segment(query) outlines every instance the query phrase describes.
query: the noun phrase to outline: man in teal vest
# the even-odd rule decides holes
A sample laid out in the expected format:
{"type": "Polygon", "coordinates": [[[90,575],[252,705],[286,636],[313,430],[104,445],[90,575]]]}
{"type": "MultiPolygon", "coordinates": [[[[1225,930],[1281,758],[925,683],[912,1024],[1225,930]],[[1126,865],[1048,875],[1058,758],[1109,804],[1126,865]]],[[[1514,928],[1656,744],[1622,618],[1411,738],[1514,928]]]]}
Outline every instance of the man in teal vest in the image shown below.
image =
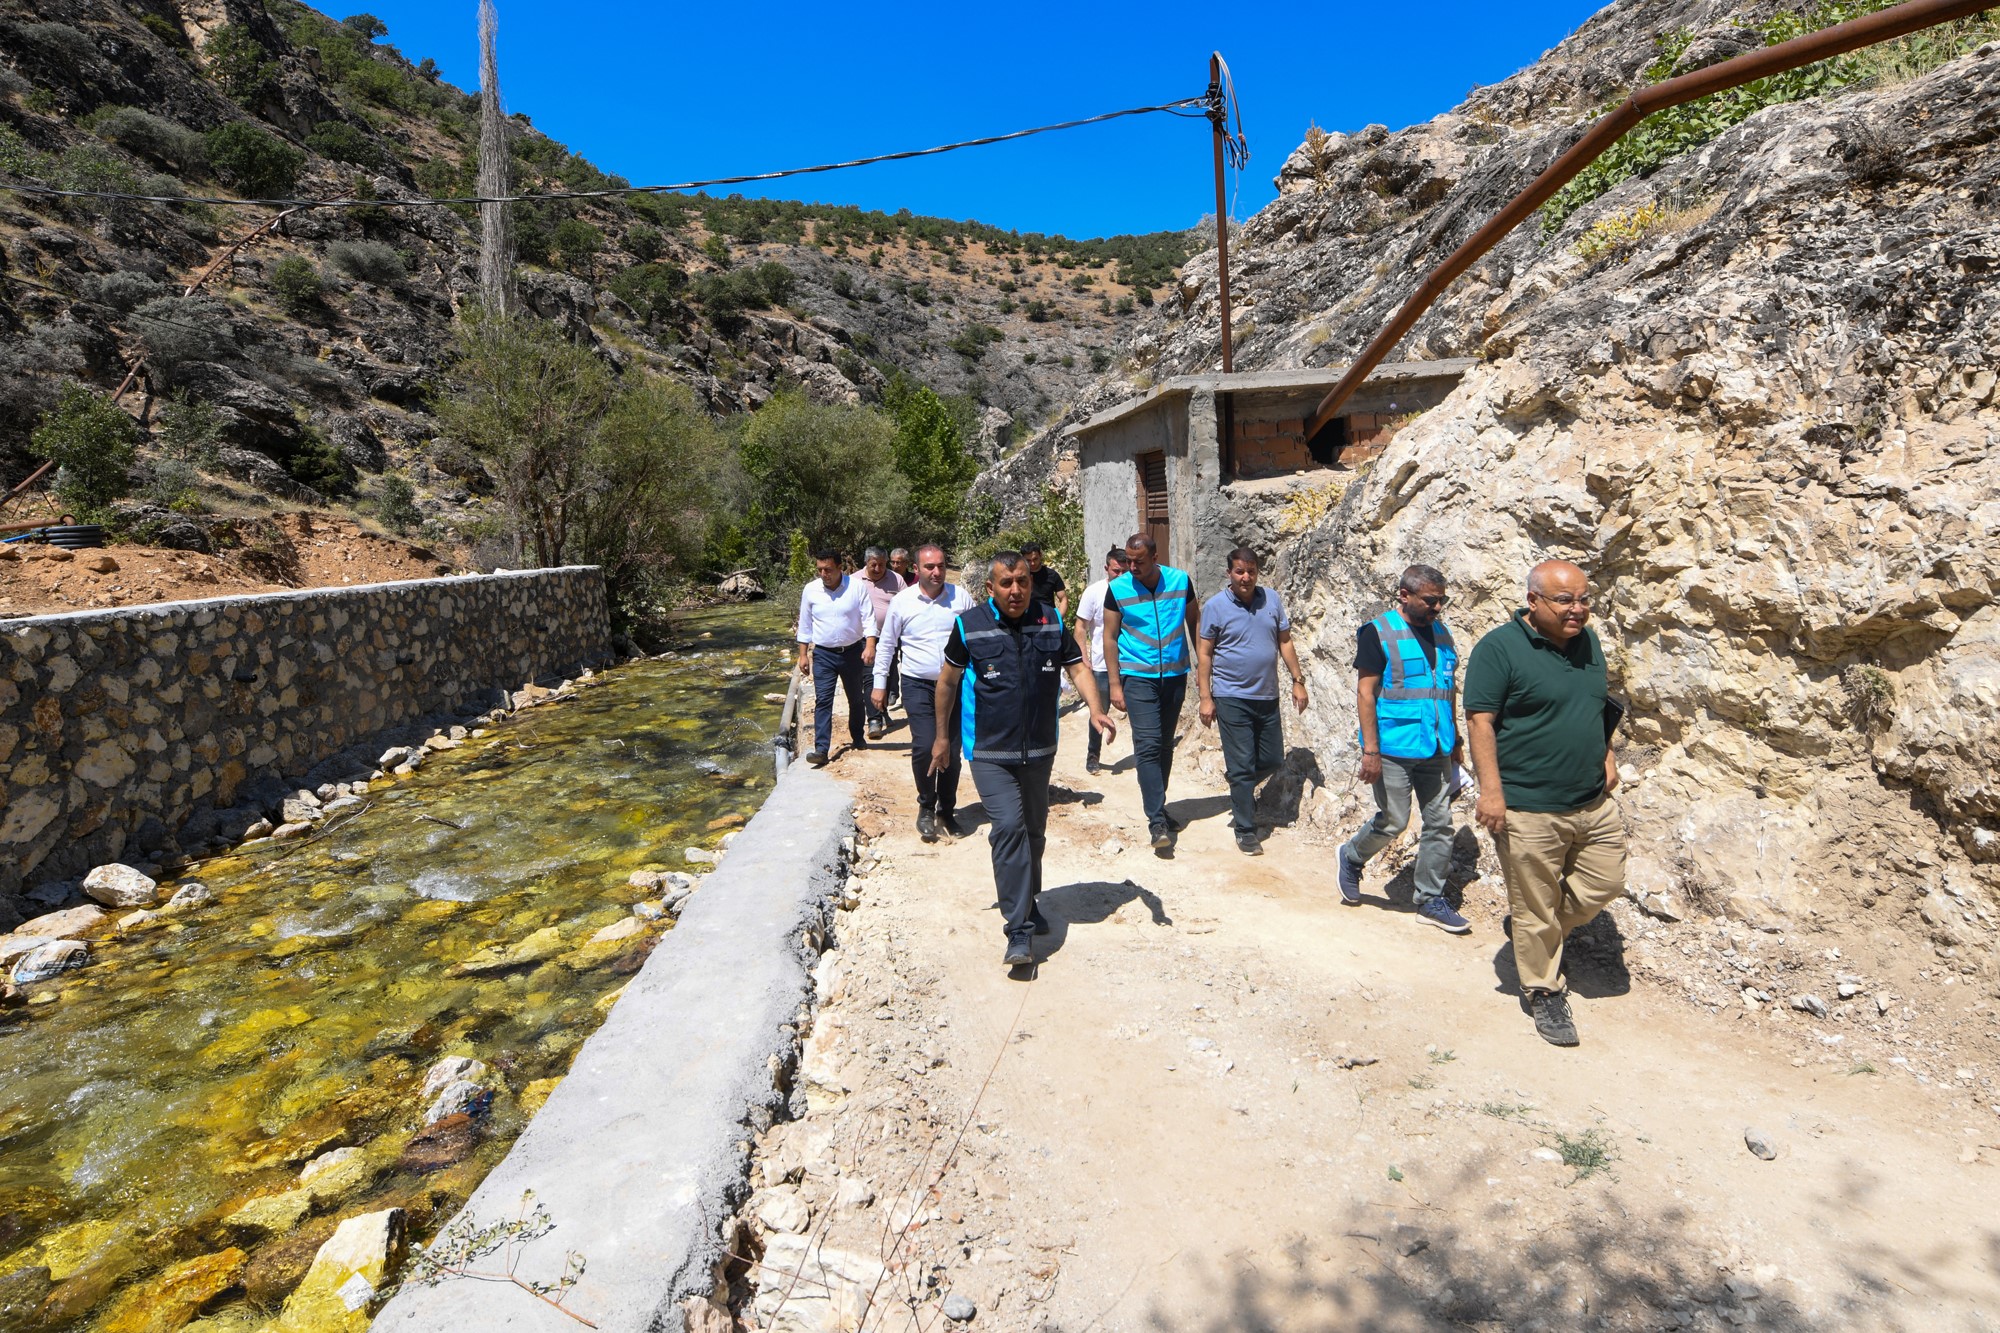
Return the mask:
{"type": "Polygon", "coordinates": [[[1111,582],[1104,599],[1103,630],[1111,706],[1129,713],[1136,767],[1151,844],[1159,855],[1170,855],[1179,824],[1165,812],[1166,791],[1170,780],[1176,730],[1184,701],[1194,642],[1199,632],[1199,610],[1188,574],[1158,562],[1156,541],[1147,534],[1135,534],[1125,542],[1129,570],[1111,582]]]}
{"type": "Polygon", "coordinates": [[[1467,934],[1471,925],[1442,895],[1454,832],[1451,820],[1452,771],[1463,761],[1463,745],[1455,721],[1457,651],[1449,630],[1439,618],[1446,599],[1444,574],[1429,565],[1412,565],[1402,573],[1395,607],[1359,628],[1355,667],[1358,673],[1357,706],[1360,723],[1361,778],[1372,784],[1377,811],[1339,852],[1338,878],[1343,903],[1358,906],[1363,865],[1396,838],[1408,824],[1413,799],[1420,805],[1422,822],[1414,875],[1414,903],[1419,919],[1454,934],[1467,934]]]}

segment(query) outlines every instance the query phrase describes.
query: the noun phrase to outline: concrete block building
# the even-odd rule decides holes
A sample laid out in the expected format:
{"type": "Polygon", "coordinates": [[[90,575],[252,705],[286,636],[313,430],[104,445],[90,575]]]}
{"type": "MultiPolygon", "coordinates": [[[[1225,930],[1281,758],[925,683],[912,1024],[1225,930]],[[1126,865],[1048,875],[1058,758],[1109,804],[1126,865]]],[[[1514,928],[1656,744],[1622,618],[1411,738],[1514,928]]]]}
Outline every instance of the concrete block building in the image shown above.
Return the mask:
{"type": "Polygon", "coordinates": [[[1326,430],[1308,440],[1303,424],[1343,373],[1339,367],[1174,377],[1073,427],[1084,512],[1086,553],[1094,570],[1104,550],[1138,531],[1149,531],[1159,543],[1162,561],[1191,571],[1204,594],[1221,586],[1228,551],[1241,543],[1269,552],[1277,515],[1298,491],[1328,484],[1380,454],[1401,424],[1445,399],[1473,363],[1471,359],[1383,364],[1371,375],[1326,430]]]}

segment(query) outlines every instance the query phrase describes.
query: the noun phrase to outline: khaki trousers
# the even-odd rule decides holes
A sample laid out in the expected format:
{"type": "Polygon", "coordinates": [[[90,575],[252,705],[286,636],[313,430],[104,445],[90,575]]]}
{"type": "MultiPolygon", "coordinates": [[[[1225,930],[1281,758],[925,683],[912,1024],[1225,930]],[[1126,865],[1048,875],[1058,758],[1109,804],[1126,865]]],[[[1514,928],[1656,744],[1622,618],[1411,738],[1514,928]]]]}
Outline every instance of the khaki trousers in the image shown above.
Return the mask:
{"type": "Polygon", "coordinates": [[[1608,794],[1579,809],[1550,813],[1507,810],[1504,831],[1493,838],[1502,866],[1512,919],[1512,940],[1520,983],[1524,990],[1558,990],[1564,940],[1570,930],[1588,922],[1624,892],[1627,849],[1622,815],[1616,802],[1608,794]]]}

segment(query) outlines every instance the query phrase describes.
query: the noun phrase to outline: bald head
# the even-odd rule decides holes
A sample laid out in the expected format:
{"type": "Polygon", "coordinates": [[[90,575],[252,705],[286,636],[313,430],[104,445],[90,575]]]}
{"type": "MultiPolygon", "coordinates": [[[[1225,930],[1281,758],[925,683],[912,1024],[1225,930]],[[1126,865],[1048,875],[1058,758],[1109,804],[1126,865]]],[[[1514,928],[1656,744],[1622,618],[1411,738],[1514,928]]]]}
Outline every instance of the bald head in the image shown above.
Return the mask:
{"type": "Polygon", "coordinates": [[[1566,643],[1582,632],[1588,619],[1590,606],[1587,578],[1581,567],[1566,561],[1553,560],[1540,563],[1531,570],[1527,583],[1528,619],[1533,628],[1543,636],[1558,643],[1566,643]]]}

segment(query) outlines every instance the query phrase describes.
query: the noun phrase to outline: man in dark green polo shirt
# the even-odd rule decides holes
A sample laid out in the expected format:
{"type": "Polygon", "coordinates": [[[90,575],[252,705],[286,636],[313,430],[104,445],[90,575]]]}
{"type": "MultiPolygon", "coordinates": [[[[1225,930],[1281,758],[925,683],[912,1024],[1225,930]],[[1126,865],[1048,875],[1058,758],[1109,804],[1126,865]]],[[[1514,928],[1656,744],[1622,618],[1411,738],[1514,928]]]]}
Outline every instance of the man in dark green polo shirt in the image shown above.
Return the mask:
{"type": "Polygon", "coordinates": [[[1474,817],[1491,832],[1502,866],[1510,906],[1515,963],[1538,1033],[1554,1045],[1573,1046],[1579,1042],[1560,978],[1564,940],[1571,930],[1589,921],[1624,891],[1626,844],[1621,812],[1611,796],[1619,777],[1609,743],[1607,672],[1601,644],[1587,624],[1590,603],[1584,571],[1566,561],[1537,564],[1528,579],[1526,608],[1481,639],[1470,656],[1463,697],[1479,791],[1474,817]]]}

